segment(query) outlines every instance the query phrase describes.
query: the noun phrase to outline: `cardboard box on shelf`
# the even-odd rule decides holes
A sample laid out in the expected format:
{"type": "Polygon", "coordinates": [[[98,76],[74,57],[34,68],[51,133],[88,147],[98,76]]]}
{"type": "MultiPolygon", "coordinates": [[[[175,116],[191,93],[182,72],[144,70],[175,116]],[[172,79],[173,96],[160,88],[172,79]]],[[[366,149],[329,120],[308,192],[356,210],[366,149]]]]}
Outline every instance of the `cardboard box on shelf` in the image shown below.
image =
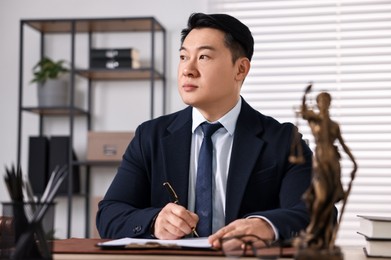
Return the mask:
{"type": "Polygon", "coordinates": [[[88,134],[87,159],[87,160],[92,161],[120,161],[127,147],[131,140],[134,136],[134,132],[101,132],[90,131],[88,134]]]}

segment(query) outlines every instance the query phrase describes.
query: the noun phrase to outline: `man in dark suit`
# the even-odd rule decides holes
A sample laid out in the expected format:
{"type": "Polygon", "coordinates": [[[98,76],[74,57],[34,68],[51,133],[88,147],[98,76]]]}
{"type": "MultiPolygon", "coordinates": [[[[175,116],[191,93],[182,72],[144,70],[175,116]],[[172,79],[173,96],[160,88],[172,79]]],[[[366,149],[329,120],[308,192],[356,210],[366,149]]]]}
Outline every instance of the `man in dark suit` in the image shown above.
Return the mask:
{"type": "Polygon", "coordinates": [[[97,226],[102,238],[140,237],[166,239],[177,239],[192,233],[194,227],[198,225],[199,217],[195,212],[197,195],[196,191],[197,161],[203,135],[200,125],[204,122],[215,123],[219,122],[222,126],[211,136],[214,148],[213,157],[213,194],[211,199],[213,207],[212,233],[208,239],[213,246],[219,247],[219,237],[247,234],[253,234],[266,239],[289,238],[304,229],[309,221],[308,211],[301,198],[311,181],[311,161],[312,153],[306,144],[300,140],[303,147],[305,160],[305,164],[293,164],[288,161],[294,128],[290,123],[281,124],[274,119],[264,115],[253,109],[240,95],[242,84],[249,71],[254,42],[250,29],[232,16],[221,14],[208,15],[199,13],[190,16],[187,28],[182,31],[182,41],[178,71],[178,88],[183,101],[189,106],[181,111],[145,122],[138,127],[134,138],[128,146],[116,176],[99,206],[97,217],[97,226]],[[162,184],[168,181],[176,192],[179,199],[178,203],[172,203],[166,189],[162,184]]]}

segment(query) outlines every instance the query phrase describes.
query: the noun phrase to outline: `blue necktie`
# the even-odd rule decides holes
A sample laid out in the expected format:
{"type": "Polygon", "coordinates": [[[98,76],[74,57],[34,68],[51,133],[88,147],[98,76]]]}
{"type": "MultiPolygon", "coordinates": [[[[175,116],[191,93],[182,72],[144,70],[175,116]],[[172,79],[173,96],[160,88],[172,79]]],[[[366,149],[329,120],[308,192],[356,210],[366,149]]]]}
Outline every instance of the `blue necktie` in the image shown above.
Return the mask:
{"type": "Polygon", "coordinates": [[[222,125],[219,123],[215,124],[211,124],[204,122],[201,126],[204,136],[199,153],[196,184],[196,189],[195,212],[199,217],[199,221],[197,225],[197,231],[200,236],[203,237],[209,236],[212,232],[212,182],[213,170],[212,166],[213,150],[213,145],[211,137],[222,125]]]}

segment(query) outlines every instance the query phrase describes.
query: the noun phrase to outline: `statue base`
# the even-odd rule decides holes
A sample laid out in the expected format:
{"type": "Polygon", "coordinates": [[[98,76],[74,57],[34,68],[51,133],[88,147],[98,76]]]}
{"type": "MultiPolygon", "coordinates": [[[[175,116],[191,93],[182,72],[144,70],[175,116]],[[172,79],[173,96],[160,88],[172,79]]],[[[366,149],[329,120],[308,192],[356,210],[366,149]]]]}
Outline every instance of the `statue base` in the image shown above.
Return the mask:
{"type": "Polygon", "coordinates": [[[306,248],[302,248],[298,250],[294,257],[295,260],[315,260],[313,259],[320,260],[343,260],[344,258],[343,254],[340,248],[336,246],[332,249],[322,249],[306,248]]]}

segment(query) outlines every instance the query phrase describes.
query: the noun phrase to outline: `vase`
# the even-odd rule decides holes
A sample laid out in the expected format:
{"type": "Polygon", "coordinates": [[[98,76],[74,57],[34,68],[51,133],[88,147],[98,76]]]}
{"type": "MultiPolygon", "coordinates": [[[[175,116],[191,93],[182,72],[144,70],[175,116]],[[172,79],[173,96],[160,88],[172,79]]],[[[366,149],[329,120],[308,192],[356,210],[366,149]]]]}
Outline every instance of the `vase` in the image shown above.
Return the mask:
{"type": "Polygon", "coordinates": [[[48,79],[42,84],[38,84],[38,107],[60,107],[69,105],[69,85],[67,80],[63,79],[48,79]]]}

